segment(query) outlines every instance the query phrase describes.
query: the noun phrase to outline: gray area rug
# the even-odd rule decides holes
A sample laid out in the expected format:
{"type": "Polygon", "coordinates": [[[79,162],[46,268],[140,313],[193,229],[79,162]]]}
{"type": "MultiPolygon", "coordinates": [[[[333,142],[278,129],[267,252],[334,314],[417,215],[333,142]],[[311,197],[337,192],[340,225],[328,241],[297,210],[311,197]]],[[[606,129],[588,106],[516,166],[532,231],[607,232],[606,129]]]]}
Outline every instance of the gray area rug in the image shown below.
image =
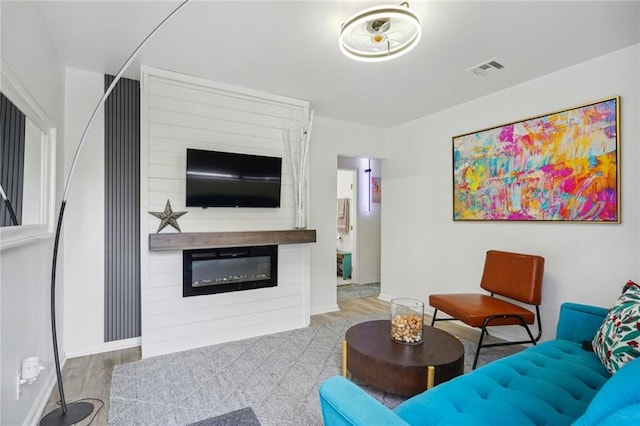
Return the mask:
{"type": "MultiPolygon", "coordinates": [[[[389,318],[384,313],[329,323],[311,327],[155,357],[115,366],[112,377],[108,423],[112,425],[176,425],[181,426],[252,406],[261,426],[322,425],[318,393],[319,385],[330,376],[341,374],[341,347],[346,330],[353,325],[368,320],[389,318]]],[[[353,380],[390,409],[405,399],[369,388],[353,380]]],[[[476,344],[462,340],[465,347],[465,371],[470,370],[476,344]]],[[[479,366],[502,356],[488,348],[481,353],[479,366]]]]}
{"type": "Polygon", "coordinates": [[[337,288],[337,301],[339,302],[352,299],[357,298],[372,296],[378,296],[380,293],[380,283],[360,284],[353,284],[339,285],[337,288]]]}
{"type": "Polygon", "coordinates": [[[253,410],[249,407],[238,410],[212,418],[207,419],[190,424],[189,426],[261,426],[253,410]]]}

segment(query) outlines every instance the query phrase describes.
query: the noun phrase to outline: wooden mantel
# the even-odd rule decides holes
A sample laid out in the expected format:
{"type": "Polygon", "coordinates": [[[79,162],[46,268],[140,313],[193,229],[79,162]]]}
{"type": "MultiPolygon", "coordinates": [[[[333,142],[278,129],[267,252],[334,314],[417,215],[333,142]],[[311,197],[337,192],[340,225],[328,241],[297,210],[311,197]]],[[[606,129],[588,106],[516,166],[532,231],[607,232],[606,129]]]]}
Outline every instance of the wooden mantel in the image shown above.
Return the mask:
{"type": "Polygon", "coordinates": [[[209,248],[289,244],[310,243],[316,242],[316,230],[297,229],[295,230],[253,231],[221,232],[177,233],[155,234],[149,234],[149,251],[182,250],[209,248]]]}

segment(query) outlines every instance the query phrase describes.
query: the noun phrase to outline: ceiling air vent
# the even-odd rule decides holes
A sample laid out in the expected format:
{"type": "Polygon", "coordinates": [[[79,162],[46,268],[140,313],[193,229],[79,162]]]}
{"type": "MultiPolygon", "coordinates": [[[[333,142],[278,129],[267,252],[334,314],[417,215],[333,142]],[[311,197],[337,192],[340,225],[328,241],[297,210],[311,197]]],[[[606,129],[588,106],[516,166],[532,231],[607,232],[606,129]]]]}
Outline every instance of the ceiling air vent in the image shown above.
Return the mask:
{"type": "Polygon", "coordinates": [[[476,75],[483,76],[487,75],[489,71],[504,69],[504,66],[498,62],[493,57],[492,59],[485,61],[480,64],[467,69],[466,71],[470,71],[476,75]]]}

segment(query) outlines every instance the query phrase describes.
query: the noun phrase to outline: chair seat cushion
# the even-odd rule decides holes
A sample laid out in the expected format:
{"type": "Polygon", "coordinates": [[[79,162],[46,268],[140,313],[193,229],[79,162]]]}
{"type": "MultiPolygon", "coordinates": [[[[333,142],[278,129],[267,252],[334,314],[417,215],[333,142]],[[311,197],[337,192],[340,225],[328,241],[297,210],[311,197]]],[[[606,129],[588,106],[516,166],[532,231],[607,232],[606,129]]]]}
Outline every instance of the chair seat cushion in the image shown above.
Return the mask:
{"type": "MultiPolygon", "coordinates": [[[[488,316],[499,314],[502,315],[517,315],[523,318],[527,324],[533,324],[535,317],[534,313],[520,306],[510,302],[483,294],[435,294],[429,296],[429,304],[433,307],[473,327],[481,327],[488,316]]],[[[519,321],[515,318],[496,318],[491,321],[489,325],[510,325],[519,324],[519,321]]]]}
{"type": "Polygon", "coordinates": [[[393,411],[410,425],[450,425],[454,424],[522,426],[529,425],[568,425],[583,414],[591,401],[610,376],[593,352],[583,350],[579,343],[562,340],[555,340],[542,343],[524,351],[478,368],[471,374],[465,374],[414,397],[397,406],[393,411]]]}

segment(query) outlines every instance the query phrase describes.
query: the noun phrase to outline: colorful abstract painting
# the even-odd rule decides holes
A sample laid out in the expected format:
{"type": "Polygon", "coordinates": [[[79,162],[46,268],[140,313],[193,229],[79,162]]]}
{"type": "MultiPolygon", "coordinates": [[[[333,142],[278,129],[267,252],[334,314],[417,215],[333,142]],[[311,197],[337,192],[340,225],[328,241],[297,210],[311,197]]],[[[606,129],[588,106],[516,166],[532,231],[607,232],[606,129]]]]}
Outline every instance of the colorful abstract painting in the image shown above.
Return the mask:
{"type": "Polygon", "coordinates": [[[604,222],[619,223],[619,98],[615,97],[562,111],[459,136],[453,137],[453,196],[454,220],[553,221],[604,222]]]}

